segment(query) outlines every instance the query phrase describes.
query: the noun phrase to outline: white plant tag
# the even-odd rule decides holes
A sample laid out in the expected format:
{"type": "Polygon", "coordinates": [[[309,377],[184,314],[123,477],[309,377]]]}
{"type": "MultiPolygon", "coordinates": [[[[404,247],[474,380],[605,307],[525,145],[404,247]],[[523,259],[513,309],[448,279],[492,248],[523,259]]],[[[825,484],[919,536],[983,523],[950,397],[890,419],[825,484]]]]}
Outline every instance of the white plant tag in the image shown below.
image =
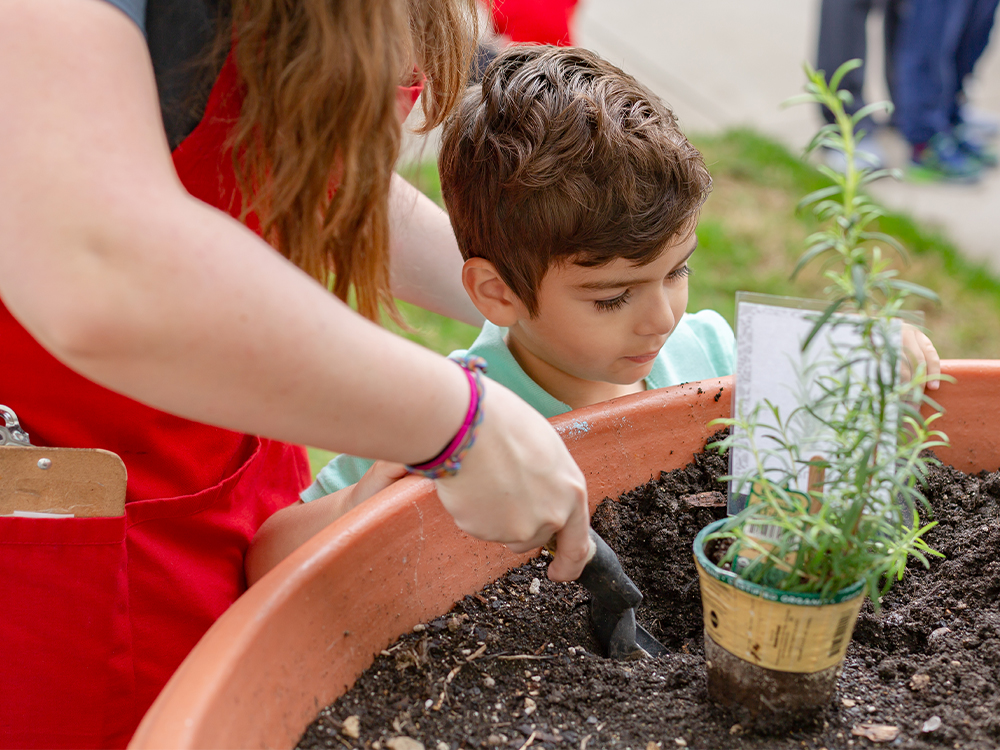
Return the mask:
{"type": "MultiPolygon", "coordinates": [[[[754,443],[759,448],[775,448],[777,438],[795,446],[793,451],[764,455],[761,462],[766,472],[792,478],[787,489],[806,493],[817,480],[805,462],[829,455],[832,433],[822,422],[821,415],[807,412],[802,406],[817,399],[823,377],[835,377],[847,354],[860,343],[859,331],[852,325],[838,325],[823,329],[803,352],[802,346],[827,302],[739,292],[737,296],[736,330],[737,334],[736,377],[732,416],[739,418],[758,412],[754,443]],[[768,405],[776,407],[777,416],[768,405]]],[[[730,453],[730,473],[737,477],[750,475],[756,467],[752,451],[734,446],[730,453]]],[[[733,516],[747,506],[748,492],[734,480],[730,484],[728,512],[733,516]]],[[[901,325],[896,320],[890,334],[900,346],[901,325]]],[[[855,369],[872,368],[871,357],[854,362],[855,369]]],[[[768,529],[759,527],[759,538],[768,539],[768,529]]],[[[851,320],[850,316],[840,316],[841,321],[851,320]]]]}

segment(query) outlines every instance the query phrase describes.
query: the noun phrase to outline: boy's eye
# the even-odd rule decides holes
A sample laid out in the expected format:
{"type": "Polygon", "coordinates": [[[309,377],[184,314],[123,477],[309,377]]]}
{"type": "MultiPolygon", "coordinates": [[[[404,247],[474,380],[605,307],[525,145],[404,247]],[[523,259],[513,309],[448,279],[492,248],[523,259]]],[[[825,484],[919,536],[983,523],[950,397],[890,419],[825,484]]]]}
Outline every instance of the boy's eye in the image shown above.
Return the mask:
{"type": "Polygon", "coordinates": [[[673,280],[682,278],[686,277],[690,275],[692,271],[689,265],[685,263],[686,264],[682,266],[669,273],[667,277],[669,280],[673,280]]]}
{"type": "Polygon", "coordinates": [[[613,311],[619,309],[625,305],[632,293],[630,289],[626,290],[614,298],[602,300],[594,300],[594,304],[597,310],[602,311],[613,311]]]}

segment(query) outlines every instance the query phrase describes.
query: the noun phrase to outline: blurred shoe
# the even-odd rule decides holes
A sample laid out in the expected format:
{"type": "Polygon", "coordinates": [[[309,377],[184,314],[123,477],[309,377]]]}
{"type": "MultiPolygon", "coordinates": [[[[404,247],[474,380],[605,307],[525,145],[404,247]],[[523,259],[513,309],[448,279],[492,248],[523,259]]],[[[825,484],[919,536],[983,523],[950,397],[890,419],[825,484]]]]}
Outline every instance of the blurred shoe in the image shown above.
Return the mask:
{"type": "Polygon", "coordinates": [[[1000,135],[1000,119],[991,114],[973,108],[964,103],[959,109],[959,120],[958,127],[965,128],[965,136],[970,140],[980,142],[993,139],[1000,135]]]}
{"type": "Polygon", "coordinates": [[[976,160],[984,167],[991,168],[997,167],[998,163],[998,157],[996,152],[988,146],[979,142],[968,140],[960,137],[957,139],[958,147],[963,153],[976,160]]]}
{"type": "MultiPolygon", "coordinates": [[[[865,135],[856,145],[854,157],[854,165],[856,169],[880,169],[884,167],[885,161],[884,153],[877,141],[872,135],[865,135]]],[[[847,166],[847,161],[844,153],[835,149],[823,148],[823,157],[827,166],[833,170],[842,174],[846,172],[847,166]]]]}
{"type": "Polygon", "coordinates": [[[981,177],[983,169],[982,163],[962,150],[957,140],[949,133],[937,133],[926,143],[914,147],[911,163],[910,175],[919,179],[969,184],[977,182],[981,177]]]}

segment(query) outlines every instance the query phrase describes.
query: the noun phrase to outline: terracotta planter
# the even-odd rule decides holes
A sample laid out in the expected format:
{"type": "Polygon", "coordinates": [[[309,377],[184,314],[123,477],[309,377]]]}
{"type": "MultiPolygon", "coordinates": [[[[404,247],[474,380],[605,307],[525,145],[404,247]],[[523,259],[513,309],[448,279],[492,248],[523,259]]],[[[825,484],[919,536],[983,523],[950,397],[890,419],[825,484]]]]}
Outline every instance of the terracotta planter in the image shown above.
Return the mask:
{"type": "MultiPolygon", "coordinates": [[[[514,555],[501,546],[478,542],[459,532],[436,499],[431,482],[410,477],[351,512],[310,541],[253,587],[212,627],[176,673],[142,721],[130,748],[219,748],[292,747],[319,709],[344,692],[379,651],[414,625],[445,612],[455,602],[529,557],[514,555]]],[[[713,418],[730,415],[730,378],[635,395],[567,414],[553,420],[587,476],[591,505],[648,481],[653,475],[685,465],[713,430],[706,424],[713,418]]],[[[959,382],[942,386],[938,399],[948,412],[939,424],[952,438],[952,447],[939,455],[963,471],[1000,467],[1000,445],[991,431],[997,420],[1000,361],[947,361],[942,368],[959,382]]]]}

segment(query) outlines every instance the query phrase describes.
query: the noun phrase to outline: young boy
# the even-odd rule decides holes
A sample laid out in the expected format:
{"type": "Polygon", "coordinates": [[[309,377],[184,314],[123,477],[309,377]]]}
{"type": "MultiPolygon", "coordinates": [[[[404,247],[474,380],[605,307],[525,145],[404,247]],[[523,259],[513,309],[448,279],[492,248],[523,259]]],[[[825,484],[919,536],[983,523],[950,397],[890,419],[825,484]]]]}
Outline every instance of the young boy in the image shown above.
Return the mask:
{"type": "MultiPolygon", "coordinates": [[[[443,194],[464,259],[463,283],[473,302],[488,321],[468,352],[488,361],[487,376],[512,390],[547,417],[631,393],[731,374],[734,368],[734,333],[723,318],[711,310],[686,315],[688,262],[697,245],[695,230],[698,214],[712,183],[700,153],[683,136],[670,109],[636,80],[588,50],[533,46],[508,48],[487,68],[481,86],[472,87],[445,126],[439,164],[443,194]]],[[[274,515],[258,533],[282,538],[266,555],[252,548],[246,565],[251,582],[289,552],[345,512],[407,473],[401,465],[367,460],[341,454],[325,468],[302,496],[305,506],[294,505],[274,515]]]]}
{"type": "MultiPolygon", "coordinates": [[[[439,165],[444,197],[465,263],[462,282],[487,323],[468,352],[486,359],[488,376],[515,392],[547,417],[623,395],[732,373],[734,357],[734,335],[725,320],[712,310],[686,316],[688,260],[696,247],[696,218],[712,184],[700,153],[683,136],[670,109],[636,80],[593,53],[582,49],[531,46],[507,48],[486,70],[481,86],[471,87],[444,129],[439,165]]],[[[307,507],[293,505],[271,518],[261,533],[268,534],[294,514],[299,543],[363,500],[406,473],[400,465],[377,463],[343,454],[330,463],[302,495],[307,507]]],[[[266,567],[248,556],[248,575],[266,567]]]]}
{"type": "MultiPolygon", "coordinates": [[[[488,321],[468,352],[488,362],[487,375],[515,392],[547,417],[623,395],[733,372],[733,333],[723,318],[712,310],[686,316],[688,259],[696,247],[695,222],[712,182],[701,156],[680,132],[670,109],[634,79],[588,50],[529,46],[509,48],[491,65],[479,87],[472,87],[445,126],[439,164],[443,196],[464,258],[463,283],[473,302],[488,321]]],[[[309,501],[357,482],[372,462],[343,456],[332,462],[302,496],[309,501]]]]}

